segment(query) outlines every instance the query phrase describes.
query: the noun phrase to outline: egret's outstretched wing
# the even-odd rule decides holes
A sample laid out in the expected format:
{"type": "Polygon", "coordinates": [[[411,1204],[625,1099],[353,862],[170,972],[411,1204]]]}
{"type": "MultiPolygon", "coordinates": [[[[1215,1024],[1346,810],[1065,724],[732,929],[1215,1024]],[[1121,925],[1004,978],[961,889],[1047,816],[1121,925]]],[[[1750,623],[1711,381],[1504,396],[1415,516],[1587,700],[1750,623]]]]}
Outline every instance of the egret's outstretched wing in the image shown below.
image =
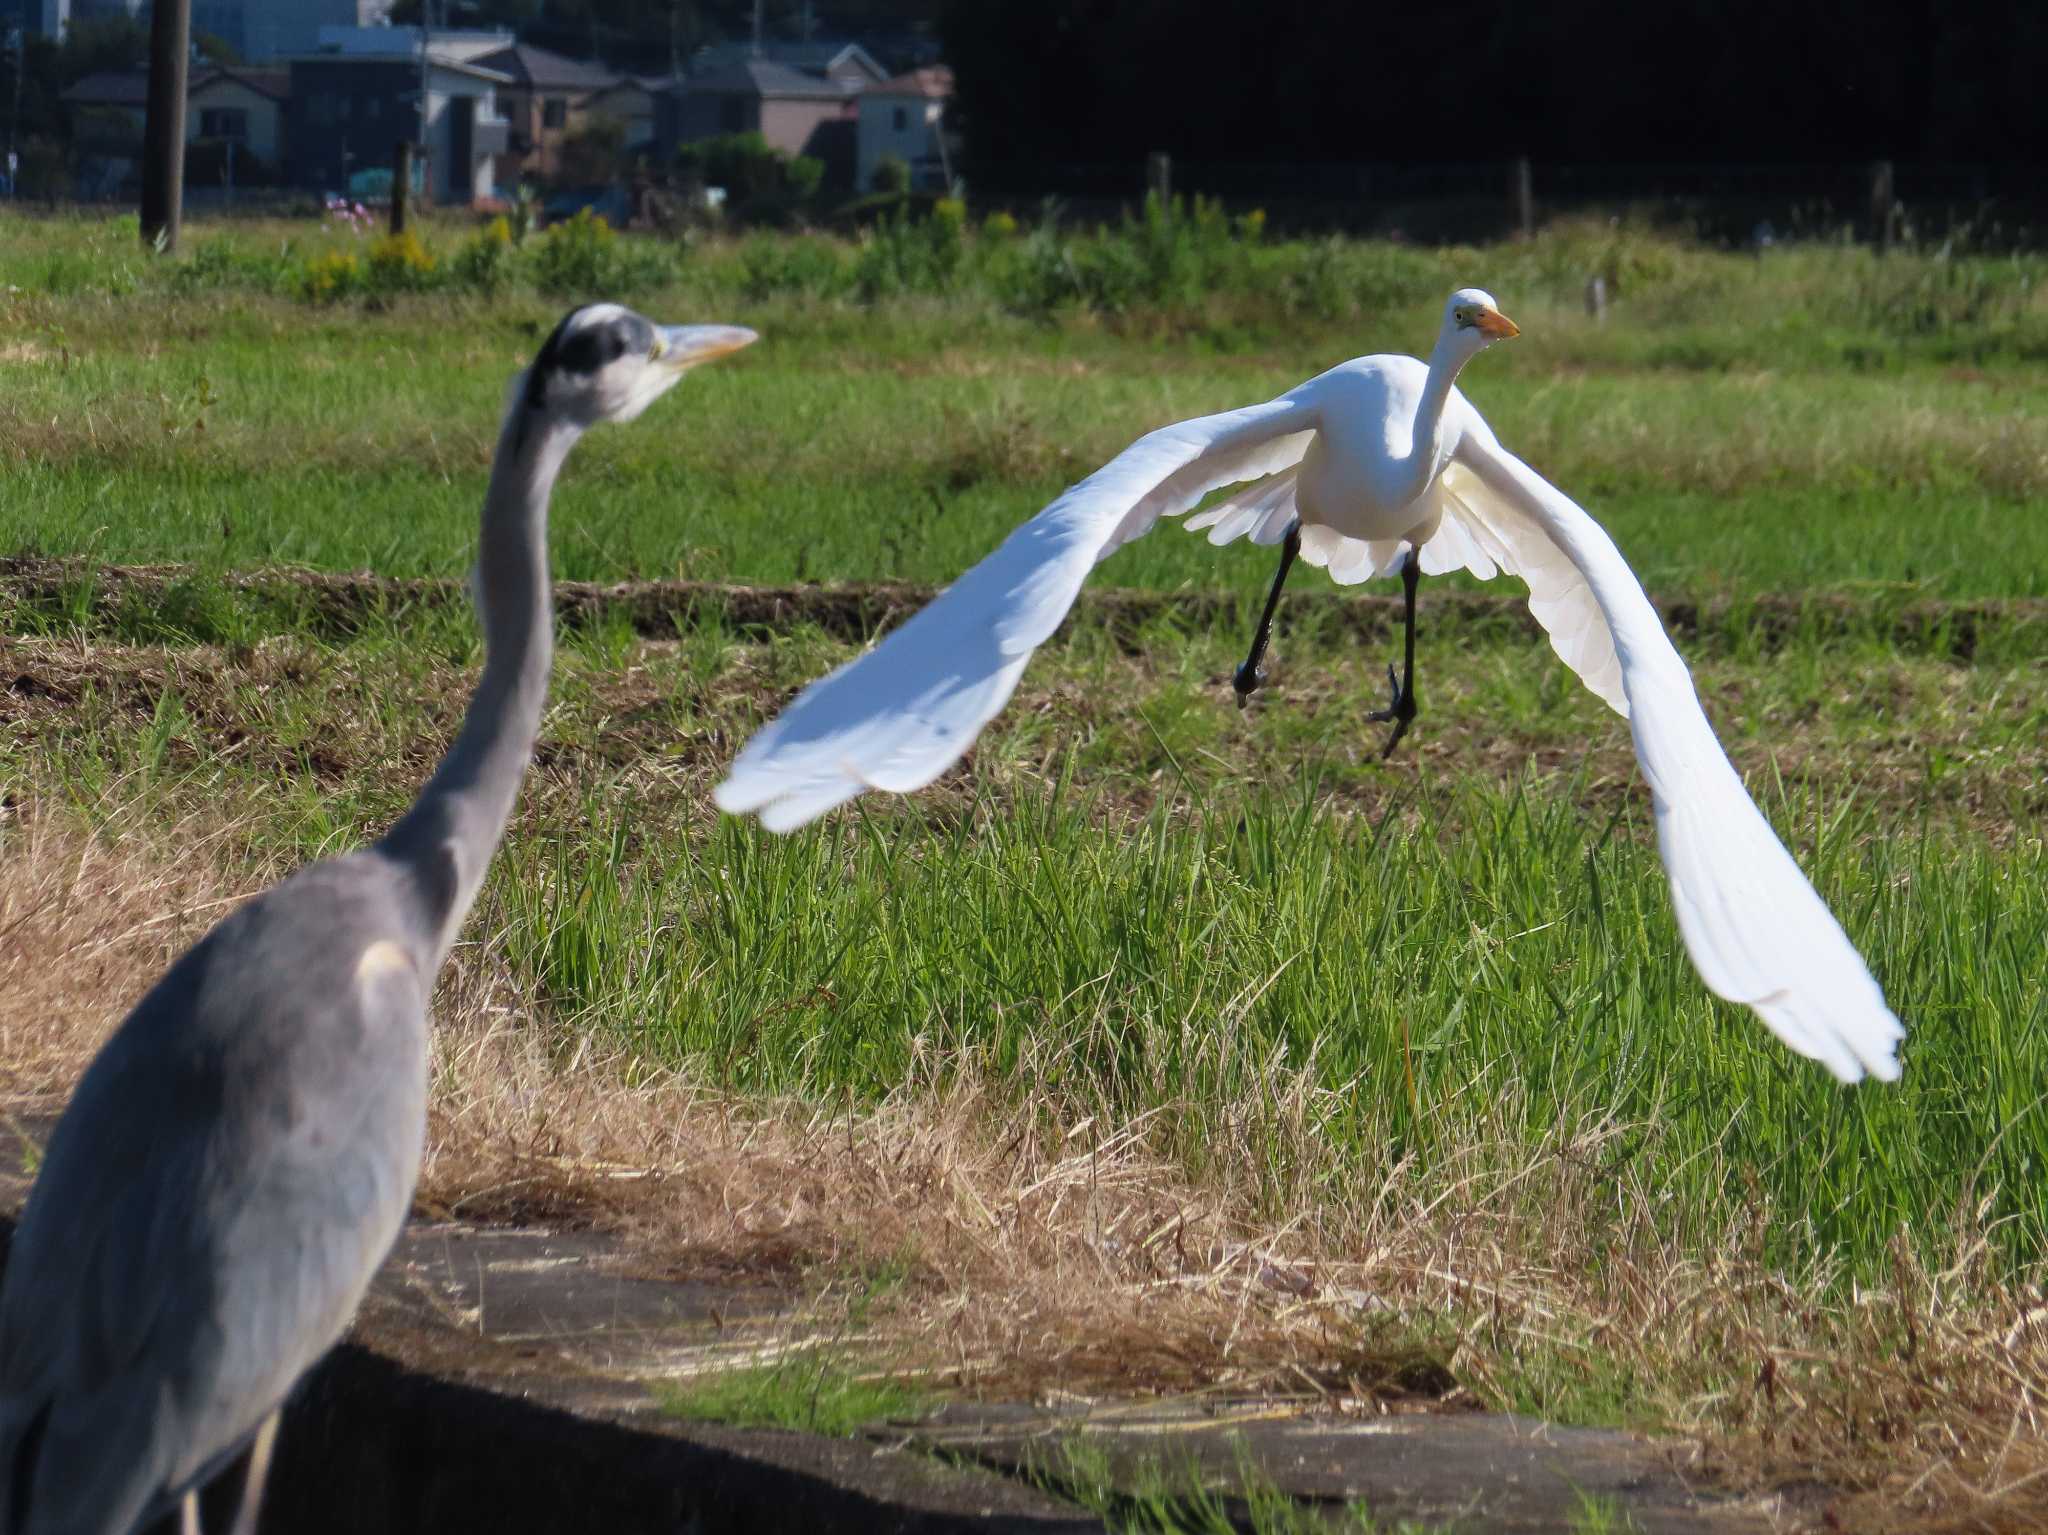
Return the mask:
{"type": "Polygon", "coordinates": [[[1004,706],[1032,652],[1062,621],[1093,565],[1167,515],[1178,515],[1218,486],[1268,475],[1300,460],[1315,422],[1311,409],[1286,396],[1273,402],[1165,426],[1140,439],[1013,532],[1001,546],[870,651],[813,684],[748,744],[714,794],[719,808],[735,814],[760,810],[764,826],[788,832],[870,787],[905,794],[929,784],[964,752],[983,725],[1004,706]]]}
{"type": "MultiPolygon", "coordinates": [[[[1822,1062],[1840,1080],[1899,1077],[1896,1047],[1904,1033],[1863,960],[1747,794],[1699,705],[1690,676],[1646,596],[1609,536],[1591,517],[1500,445],[1473,412],[1454,453],[1465,474],[1454,489],[1495,558],[1512,570],[1534,557],[1541,572],[1565,560],[1581,577],[1625,697],[1638,759],[1653,794],[1659,843],[1686,947],[1708,987],[1728,1000],[1747,1004],[1794,1051],[1822,1062]],[[1548,556],[1531,544],[1537,533],[1549,544],[1548,556]]],[[[1580,627],[1554,640],[1567,659],[1602,651],[1580,627]]],[[[1552,589],[1573,602],[1568,582],[1546,573],[1552,589]]]]}

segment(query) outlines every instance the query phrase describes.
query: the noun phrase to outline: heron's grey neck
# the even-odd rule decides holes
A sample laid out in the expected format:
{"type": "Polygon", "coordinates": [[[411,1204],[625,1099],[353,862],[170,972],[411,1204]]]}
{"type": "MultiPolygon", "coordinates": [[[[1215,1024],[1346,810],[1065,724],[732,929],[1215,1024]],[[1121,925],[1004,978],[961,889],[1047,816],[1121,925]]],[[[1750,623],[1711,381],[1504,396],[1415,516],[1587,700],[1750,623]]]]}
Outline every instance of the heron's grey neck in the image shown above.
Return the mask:
{"type": "Polygon", "coordinates": [[[1413,480],[1409,502],[1421,497],[1437,474],[1443,461],[1442,425],[1449,394],[1467,358],[1464,348],[1447,328],[1432,351],[1425,384],[1417,405],[1413,431],[1410,468],[1413,480]]]}
{"type": "Polygon", "coordinates": [[[420,899],[422,960],[429,975],[435,973],[470,909],[511,812],[538,734],[552,663],[552,604],[546,545],[548,503],[552,485],[580,431],[531,409],[516,388],[495,455],[482,516],[476,582],[486,643],[486,665],[457,739],[414,806],[381,841],[379,850],[411,872],[420,899]]]}

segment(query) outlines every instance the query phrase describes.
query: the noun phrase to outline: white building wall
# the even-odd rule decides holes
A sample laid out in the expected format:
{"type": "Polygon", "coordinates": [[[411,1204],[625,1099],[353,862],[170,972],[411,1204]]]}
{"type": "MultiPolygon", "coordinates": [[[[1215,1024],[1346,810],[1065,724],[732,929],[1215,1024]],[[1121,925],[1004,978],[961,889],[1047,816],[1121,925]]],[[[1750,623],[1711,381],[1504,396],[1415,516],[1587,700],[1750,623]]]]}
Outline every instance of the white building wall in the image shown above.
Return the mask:
{"type": "Polygon", "coordinates": [[[938,154],[937,138],[943,114],[943,103],[923,96],[885,94],[869,91],[860,96],[857,144],[857,179],[860,190],[872,190],[875,169],[884,155],[895,154],[916,169],[920,161],[938,154]],[[903,126],[896,124],[900,113],[903,126]]]}

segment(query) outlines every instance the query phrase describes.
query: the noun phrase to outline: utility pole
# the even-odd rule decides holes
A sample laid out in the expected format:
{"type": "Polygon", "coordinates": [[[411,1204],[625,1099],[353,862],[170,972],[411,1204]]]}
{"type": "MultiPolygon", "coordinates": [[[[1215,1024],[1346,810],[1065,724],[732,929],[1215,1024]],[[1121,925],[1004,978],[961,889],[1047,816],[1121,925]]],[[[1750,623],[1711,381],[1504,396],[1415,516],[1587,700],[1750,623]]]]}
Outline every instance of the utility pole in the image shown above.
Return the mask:
{"type": "MultiPolygon", "coordinates": [[[[419,104],[417,143],[419,157],[423,163],[422,174],[431,187],[431,152],[429,148],[430,77],[430,33],[433,11],[433,0],[421,0],[419,104]]],[[[398,200],[398,188],[393,188],[393,232],[398,233],[407,215],[398,200]]],[[[405,195],[409,203],[411,187],[408,181],[405,195]]]]}
{"type": "Polygon", "coordinates": [[[757,58],[763,55],[764,0],[754,0],[752,35],[752,55],[757,58]]]}
{"type": "Polygon", "coordinates": [[[17,149],[18,123],[22,81],[25,70],[25,36],[22,28],[18,26],[9,29],[6,41],[13,63],[12,101],[7,142],[6,167],[9,198],[19,197],[17,185],[19,164],[17,149]]]}
{"type": "Polygon", "coordinates": [[[191,0],[156,0],[153,6],[141,193],[140,236],[144,245],[167,254],[176,250],[181,224],[191,0]]]}

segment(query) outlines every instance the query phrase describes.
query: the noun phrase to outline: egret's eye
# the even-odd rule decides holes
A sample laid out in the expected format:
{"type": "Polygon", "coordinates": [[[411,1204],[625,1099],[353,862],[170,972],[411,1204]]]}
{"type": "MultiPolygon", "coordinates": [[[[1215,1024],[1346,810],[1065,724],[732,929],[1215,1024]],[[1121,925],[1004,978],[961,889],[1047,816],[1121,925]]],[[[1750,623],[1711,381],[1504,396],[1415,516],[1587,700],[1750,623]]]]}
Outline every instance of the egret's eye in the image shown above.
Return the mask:
{"type": "Polygon", "coordinates": [[[648,361],[652,362],[659,361],[667,349],[666,344],[660,336],[656,335],[652,342],[648,352],[648,361]]]}

